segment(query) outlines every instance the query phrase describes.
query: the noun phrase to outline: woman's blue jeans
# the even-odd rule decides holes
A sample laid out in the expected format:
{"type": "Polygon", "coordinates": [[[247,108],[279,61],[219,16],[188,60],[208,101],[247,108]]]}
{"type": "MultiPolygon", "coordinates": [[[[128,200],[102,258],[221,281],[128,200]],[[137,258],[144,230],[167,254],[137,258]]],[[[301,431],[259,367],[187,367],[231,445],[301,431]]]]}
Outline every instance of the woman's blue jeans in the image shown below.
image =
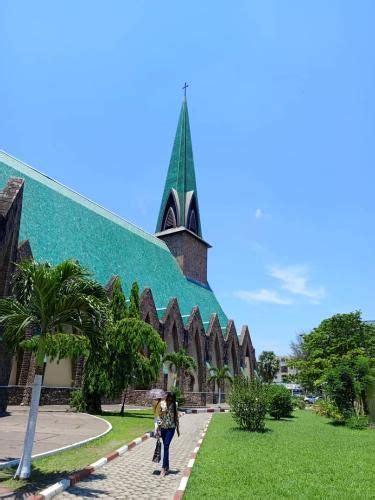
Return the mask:
{"type": "Polygon", "coordinates": [[[161,428],[161,436],[163,443],[164,450],[163,455],[163,460],[162,467],[165,468],[169,468],[169,448],[175,432],[175,428],[171,428],[165,429],[161,428]]]}

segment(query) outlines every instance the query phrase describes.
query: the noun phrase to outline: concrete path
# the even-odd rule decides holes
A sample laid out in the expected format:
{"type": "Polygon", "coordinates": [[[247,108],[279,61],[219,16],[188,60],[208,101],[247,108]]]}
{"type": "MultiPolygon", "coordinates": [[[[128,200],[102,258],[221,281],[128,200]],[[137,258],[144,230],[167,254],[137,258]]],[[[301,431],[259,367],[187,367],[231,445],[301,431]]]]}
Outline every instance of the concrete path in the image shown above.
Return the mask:
{"type": "Polygon", "coordinates": [[[149,439],[142,444],[106,465],[77,485],[55,497],[60,500],[105,497],[111,499],[156,499],[161,500],[172,499],[179,485],[183,472],[189,461],[190,457],[203,429],[210,418],[210,414],[184,415],[180,421],[181,438],[174,436],[170,449],[170,474],[160,479],[161,466],[151,462],[155,446],[155,439],[149,439]]]}
{"type": "MultiPolygon", "coordinates": [[[[80,414],[57,411],[41,411],[38,416],[36,435],[33,450],[33,455],[48,451],[68,445],[103,433],[108,427],[107,423],[100,419],[84,414],[80,414]]],[[[0,463],[6,461],[19,458],[22,452],[24,436],[26,429],[28,413],[28,407],[20,410],[8,408],[10,415],[0,418],[0,463]]]]}

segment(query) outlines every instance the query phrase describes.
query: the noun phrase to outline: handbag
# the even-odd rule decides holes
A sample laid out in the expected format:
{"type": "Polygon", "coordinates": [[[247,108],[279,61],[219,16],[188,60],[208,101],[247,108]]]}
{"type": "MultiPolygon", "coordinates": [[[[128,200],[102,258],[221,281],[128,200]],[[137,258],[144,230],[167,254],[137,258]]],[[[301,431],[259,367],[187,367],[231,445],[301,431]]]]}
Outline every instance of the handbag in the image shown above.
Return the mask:
{"type": "Polygon", "coordinates": [[[160,438],[158,438],[156,444],[152,460],[152,462],[159,463],[161,459],[161,443],[160,438]]]}

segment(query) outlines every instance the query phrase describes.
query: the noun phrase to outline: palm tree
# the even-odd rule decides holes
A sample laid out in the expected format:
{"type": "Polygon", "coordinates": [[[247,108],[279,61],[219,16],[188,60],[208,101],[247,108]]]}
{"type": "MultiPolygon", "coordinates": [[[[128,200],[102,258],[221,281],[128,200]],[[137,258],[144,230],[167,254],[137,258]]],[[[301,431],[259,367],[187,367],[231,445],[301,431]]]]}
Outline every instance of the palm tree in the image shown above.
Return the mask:
{"type": "Polygon", "coordinates": [[[221,391],[222,383],[226,380],[232,382],[233,380],[228,366],[225,365],[224,367],[220,368],[221,367],[215,368],[210,368],[209,373],[210,371],[210,376],[208,380],[209,384],[211,382],[216,382],[218,387],[219,396],[218,403],[220,406],[221,402],[221,391]]]}
{"type": "Polygon", "coordinates": [[[175,374],[174,387],[179,386],[180,378],[180,371],[188,372],[196,369],[196,365],[194,359],[189,355],[187,353],[183,348],[178,351],[169,353],[165,355],[163,361],[169,363],[169,365],[175,369],[175,374]]]}
{"type": "Polygon", "coordinates": [[[274,352],[272,351],[264,351],[259,355],[258,366],[259,372],[263,380],[267,383],[271,383],[273,380],[279,369],[279,361],[274,352]]]}
{"type": "Polygon", "coordinates": [[[4,335],[11,350],[23,349],[32,351],[36,359],[36,367],[23,453],[15,477],[25,479],[30,478],[31,460],[42,383],[43,367],[48,358],[57,360],[67,357],[76,357],[87,354],[90,344],[86,335],[93,335],[96,329],[101,328],[105,314],[104,302],[106,298],[105,290],[98,283],[91,279],[88,272],[76,261],[68,260],[55,266],[26,259],[18,265],[13,280],[12,296],[4,299],[0,299],[0,324],[4,325],[4,335]],[[30,339],[25,341],[25,331],[31,328],[39,333],[30,339]]]}

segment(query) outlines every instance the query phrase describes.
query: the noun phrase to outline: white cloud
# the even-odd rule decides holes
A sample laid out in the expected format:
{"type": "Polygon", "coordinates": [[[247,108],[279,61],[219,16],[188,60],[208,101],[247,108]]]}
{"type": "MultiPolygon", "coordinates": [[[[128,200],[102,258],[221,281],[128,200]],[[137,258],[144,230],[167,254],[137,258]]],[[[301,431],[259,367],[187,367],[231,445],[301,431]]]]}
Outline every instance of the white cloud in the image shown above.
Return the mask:
{"type": "Polygon", "coordinates": [[[246,291],[242,290],[234,292],[235,296],[245,301],[250,302],[262,302],[283,305],[288,305],[292,304],[292,300],[289,298],[280,296],[280,295],[277,291],[266,289],[261,289],[254,291],[246,291]]]}
{"type": "Polygon", "coordinates": [[[261,208],[257,208],[255,212],[255,218],[258,219],[259,219],[264,216],[264,213],[261,208]]]}
{"type": "Polygon", "coordinates": [[[296,295],[300,295],[308,298],[313,303],[318,303],[325,295],[325,291],[324,287],[313,288],[309,286],[308,287],[309,273],[307,266],[292,266],[282,267],[274,266],[269,269],[269,274],[276,279],[280,280],[282,289],[296,295]]]}

